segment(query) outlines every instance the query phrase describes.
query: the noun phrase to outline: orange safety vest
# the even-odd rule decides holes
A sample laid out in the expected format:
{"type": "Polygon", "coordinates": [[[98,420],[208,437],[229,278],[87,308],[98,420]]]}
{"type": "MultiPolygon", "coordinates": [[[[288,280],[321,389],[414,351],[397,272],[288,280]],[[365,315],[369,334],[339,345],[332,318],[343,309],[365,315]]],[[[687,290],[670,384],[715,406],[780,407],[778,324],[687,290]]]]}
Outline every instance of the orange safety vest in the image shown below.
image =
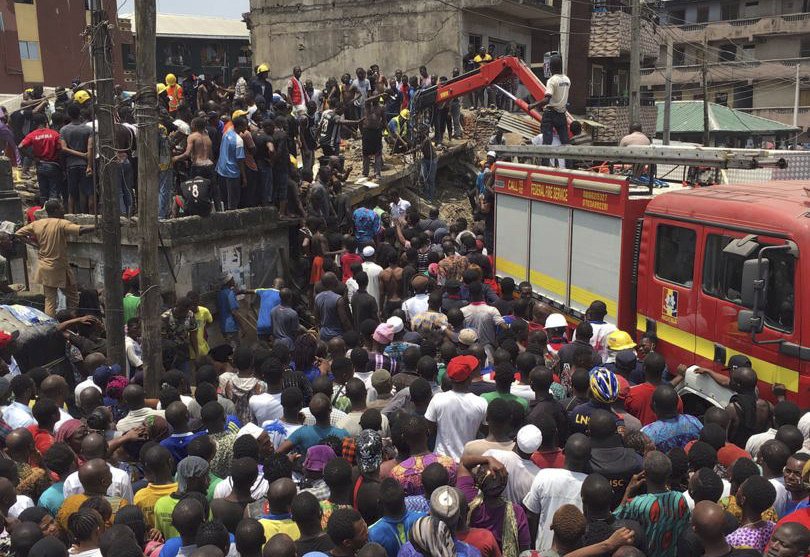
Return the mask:
{"type": "Polygon", "coordinates": [[[180,101],[183,97],[183,88],[179,85],[176,84],[171,86],[167,87],[166,91],[168,98],[168,112],[174,112],[177,110],[180,101]]]}

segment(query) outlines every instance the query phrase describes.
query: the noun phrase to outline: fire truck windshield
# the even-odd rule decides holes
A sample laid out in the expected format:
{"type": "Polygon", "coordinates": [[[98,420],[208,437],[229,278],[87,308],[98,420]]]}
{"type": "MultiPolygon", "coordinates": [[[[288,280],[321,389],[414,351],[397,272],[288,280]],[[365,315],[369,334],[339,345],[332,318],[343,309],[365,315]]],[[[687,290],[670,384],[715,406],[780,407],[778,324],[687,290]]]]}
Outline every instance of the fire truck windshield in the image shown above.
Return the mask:
{"type": "MultiPolygon", "coordinates": [[[[711,233],[707,237],[702,282],[704,293],[736,304],[741,306],[741,295],[742,273],[744,258],[736,255],[724,253],[723,248],[734,238],[711,233]]],[[[769,267],[769,275],[766,305],[764,306],[765,324],[770,327],[781,331],[792,332],[794,325],[794,292],[795,258],[786,252],[773,251],[768,253],[769,267]]],[[[756,259],[758,253],[754,253],[749,259],[756,259]]]]}

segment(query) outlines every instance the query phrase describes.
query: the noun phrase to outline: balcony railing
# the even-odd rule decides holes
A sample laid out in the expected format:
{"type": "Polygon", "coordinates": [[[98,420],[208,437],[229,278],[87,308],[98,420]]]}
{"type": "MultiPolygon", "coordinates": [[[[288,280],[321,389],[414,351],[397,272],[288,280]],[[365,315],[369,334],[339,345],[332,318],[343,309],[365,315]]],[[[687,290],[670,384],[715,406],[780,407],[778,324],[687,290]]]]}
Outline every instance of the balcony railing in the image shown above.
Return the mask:
{"type": "Polygon", "coordinates": [[[778,15],[751,18],[713,21],[680,25],[672,25],[668,27],[672,32],[675,41],[692,42],[701,42],[704,38],[709,41],[725,41],[737,39],[743,39],[747,40],[752,37],[781,34],[794,34],[810,32],[810,13],[804,12],[792,14],[778,15]]]}
{"type": "MultiPolygon", "coordinates": [[[[590,108],[617,107],[624,107],[629,106],[629,102],[630,100],[628,96],[615,96],[611,97],[595,96],[591,96],[586,99],[586,106],[590,108]]],[[[640,103],[641,106],[655,106],[655,98],[651,96],[642,96],[640,103]]]]}

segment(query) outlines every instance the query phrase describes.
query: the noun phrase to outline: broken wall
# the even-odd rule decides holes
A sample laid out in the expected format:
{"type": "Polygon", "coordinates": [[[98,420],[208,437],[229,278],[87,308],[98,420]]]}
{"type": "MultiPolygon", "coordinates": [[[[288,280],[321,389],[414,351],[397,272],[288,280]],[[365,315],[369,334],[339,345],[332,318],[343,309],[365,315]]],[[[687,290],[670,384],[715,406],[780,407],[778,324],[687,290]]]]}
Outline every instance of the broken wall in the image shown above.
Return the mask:
{"type": "MultiPolygon", "coordinates": [[[[203,295],[217,290],[223,273],[231,273],[241,287],[251,289],[271,286],[274,278],[283,274],[282,258],[289,255],[289,227],[296,225],[297,221],[279,221],[276,208],[260,207],[211,214],[208,218],[188,217],[159,222],[161,242],[159,249],[160,283],[164,299],[169,302],[193,289],[203,295]]],[[[103,276],[104,256],[101,238],[99,234],[87,234],[71,240],[69,244],[69,256],[80,287],[102,289],[104,285],[103,276]]],[[[122,261],[124,267],[139,267],[138,246],[140,242],[136,223],[122,220],[122,261]]],[[[95,218],[85,215],[69,215],[68,219],[81,224],[93,224],[95,218]]],[[[37,262],[36,253],[29,253],[28,260],[33,272],[37,262]]]]}
{"type": "Polygon", "coordinates": [[[437,75],[447,75],[461,62],[461,10],[436,0],[252,0],[249,21],[254,64],[268,63],[274,88],[282,89],[294,66],[301,66],[304,79],[312,79],[316,88],[321,88],[329,76],[339,78],[344,71],[353,74],[356,68],[377,64],[386,75],[399,68],[409,75],[416,73],[420,65],[426,65],[430,72],[437,75]]]}

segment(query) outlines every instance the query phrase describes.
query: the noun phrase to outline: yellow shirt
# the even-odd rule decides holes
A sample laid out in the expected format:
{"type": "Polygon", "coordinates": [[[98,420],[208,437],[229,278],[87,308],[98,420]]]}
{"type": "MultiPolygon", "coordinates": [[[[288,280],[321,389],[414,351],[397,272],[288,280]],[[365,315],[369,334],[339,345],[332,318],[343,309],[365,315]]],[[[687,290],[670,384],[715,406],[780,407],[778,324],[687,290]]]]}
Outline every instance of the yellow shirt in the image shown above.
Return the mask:
{"type": "Polygon", "coordinates": [[[200,305],[194,316],[197,323],[197,329],[196,331],[199,350],[199,354],[196,354],[190,346],[190,356],[192,360],[196,359],[197,357],[207,355],[210,349],[205,337],[205,327],[213,322],[213,317],[209,310],[205,307],[200,305]]]}
{"type": "Polygon", "coordinates": [[[141,509],[148,525],[153,528],[156,526],[154,507],[157,501],[161,498],[177,491],[178,487],[178,482],[161,485],[149,484],[137,492],[134,497],[133,503],[141,509]]]}
{"type": "Polygon", "coordinates": [[[286,514],[286,518],[278,519],[259,519],[260,524],[263,526],[265,534],[265,539],[269,540],[276,534],[281,533],[288,534],[293,541],[300,539],[300,532],[296,523],[286,514]]]}
{"type": "MultiPolygon", "coordinates": [[[[61,218],[44,218],[29,224],[17,231],[16,235],[21,236],[32,234],[36,239],[38,246],[38,266],[34,277],[34,281],[48,287],[63,288],[67,287],[69,270],[67,252],[68,239],[72,236],[78,236],[81,226],[61,218]]],[[[72,273],[69,280],[73,282],[72,273]]]]}

